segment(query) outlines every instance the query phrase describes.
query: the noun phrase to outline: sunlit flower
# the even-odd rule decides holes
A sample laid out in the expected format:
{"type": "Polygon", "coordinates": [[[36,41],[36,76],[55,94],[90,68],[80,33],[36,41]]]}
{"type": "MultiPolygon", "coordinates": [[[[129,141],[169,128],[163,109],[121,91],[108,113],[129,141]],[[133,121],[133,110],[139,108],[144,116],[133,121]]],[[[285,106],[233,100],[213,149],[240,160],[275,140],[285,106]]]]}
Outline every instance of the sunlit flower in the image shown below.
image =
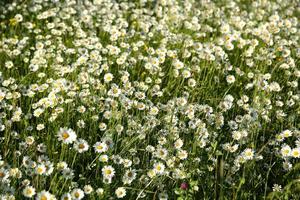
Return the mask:
{"type": "Polygon", "coordinates": [[[75,150],[76,150],[80,153],[82,153],[88,151],[89,147],[88,143],[83,139],[78,139],[78,140],[74,142],[74,146],[75,150]]]}
{"type": "Polygon", "coordinates": [[[122,198],[126,196],[126,192],[125,188],[121,187],[120,187],[116,189],[115,193],[117,197],[118,198],[122,198]]]}
{"type": "Polygon", "coordinates": [[[76,141],[77,136],[75,132],[71,129],[65,128],[60,128],[60,129],[57,135],[59,141],[61,141],[65,144],[70,144],[74,142],[75,141],[76,141]]]}
{"type": "Polygon", "coordinates": [[[108,147],[106,143],[102,142],[98,142],[94,144],[94,146],[95,152],[100,153],[106,152],[108,149],[108,147]]]}
{"type": "Polygon", "coordinates": [[[81,189],[77,188],[76,188],[72,190],[71,195],[72,199],[77,200],[83,199],[84,197],[84,193],[81,189]]]}
{"type": "Polygon", "coordinates": [[[286,145],[282,147],[281,150],[281,154],[283,157],[287,157],[290,156],[291,152],[291,150],[290,146],[286,145]]]}
{"type": "Polygon", "coordinates": [[[36,193],[35,188],[31,186],[27,186],[23,189],[22,193],[25,197],[30,198],[32,198],[36,193]]]}
{"type": "Polygon", "coordinates": [[[115,171],[113,167],[111,166],[104,166],[102,169],[102,174],[104,177],[105,178],[111,179],[115,174],[115,171]]]}
{"type": "Polygon", "coordinates": [[[163,174],[163,173],[165,169],[165,165],[162,163],[155,163],[153,167],[153,171],[154,170],[156,174],[163,174]]]}

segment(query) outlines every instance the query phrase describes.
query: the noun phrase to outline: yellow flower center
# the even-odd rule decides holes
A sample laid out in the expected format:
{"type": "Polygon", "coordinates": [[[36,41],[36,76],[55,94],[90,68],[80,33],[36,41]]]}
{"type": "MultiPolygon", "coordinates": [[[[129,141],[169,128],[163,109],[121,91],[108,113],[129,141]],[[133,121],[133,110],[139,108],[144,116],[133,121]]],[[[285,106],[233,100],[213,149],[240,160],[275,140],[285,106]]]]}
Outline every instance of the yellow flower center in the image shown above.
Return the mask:
{"type": "Polygon", "coordinates": [[[246,156],[252,156],[252,152],[246,152],[246,156]]]}
{"type": "Polygon", "coordinates": [[[102,150],[104,148],[100,145],[98,146],[97,147],[98,150],[102,150]]]}
{"type": "Polygon", "coordinates": [[[69,138],[69,134],[66,132],[65,131],[62,135],[62,138],[65,140],[69,138]]]}
{"type": "Polygon", "coordinates": [[[40,200],[47,200],[47,198],[44,194],[43,197],[42,195],[40,200]]]}
{"type": "Polygon", "coordinates": [[[283,151],[284,154],[288,154],[289,153],[289,149],[288,151],[287,149],[283,151]]]}
{"type": "Polygon", "coordinates": [[[75,195],[76,198],[79,198],[80,196],[79,192],[76,192],[75,195]]]}
{"type": "Polygon", "coordinates": [[[43,169],[41,168],[37,168],[37,172],[40,174],[43,173],[43,169]]]}
{"type": "Polygon", "coordinates": [[[32,194],[32,190],[31,189],[27,189],[26,193],[27,195],[31,195],[32,194]]]}

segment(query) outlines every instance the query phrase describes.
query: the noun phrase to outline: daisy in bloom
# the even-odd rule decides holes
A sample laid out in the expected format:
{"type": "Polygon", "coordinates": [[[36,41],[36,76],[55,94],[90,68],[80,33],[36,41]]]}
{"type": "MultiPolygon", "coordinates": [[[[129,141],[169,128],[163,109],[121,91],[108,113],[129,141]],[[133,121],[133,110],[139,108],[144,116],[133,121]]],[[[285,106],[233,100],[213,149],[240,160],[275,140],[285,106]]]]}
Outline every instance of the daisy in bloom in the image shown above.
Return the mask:
{"type": "Polygon", "coordinates": [[[243,157],[245,160],[249,160],[253,159],[254,155],[254,151],[252,149],[248,148],[246,149],[245,149],[243,153],[243,157]]]}
{"type": "Polygon", "coordinates": [[[187,151],[183,150],[179,150],[177,154],[178,158],[182,160],[186,159],[188,156],[188,155],[187,151]]]}
{"type": "Polygon", "coordinates": [[[30,136],[28,136],[25,140],[25,141],[27,145],[32,145],[33,144],[35,140],[34,137],[30,136]]]}
{"type": "Polygon", "coordinates": [[[117,97],[121,94],[121,90],[119,89],[117,85],[113,85],[111,89],[108,91],[108,95],[110,96],[117,97]]]}
{"type": "Polygon", "coordinates": [[[0,91],[0,102],[4,99],[6,94],[1,90],[0,91]]]}
{"type": "Polygon", "coordinates": [[[88,151],[89,147],[88,142],[83,139],[77,139],[79,140],[75,141],[74,145],[74,149],[78,151],[80,153],[82,153],[88,151]]]}
{"type": "Polygon", "coordinates": [[[281,134],[284,138],[291,137],[293,133],[291,132],[293,131],[288,130],[284,130],[281,134]]]}
{"type": "Polygon", "coordinates": [[[289,157],[291,154],[291,147],[287,145],[286,145],[282,147],[280,151],[282,156],[285,157],[289,157]]]}
{"type": "Polygon", "coordinates": [[[235,82],[235,77],[232,75],[228,75],[226,78],[227,83],[231,84],[235,82]]]}
{"type": "Polygon", "coordinates": [[[281,134],[277,134],[276,136],[276,140],[280,142],[281,142],[285,139],[283,135],[281,134]]]}
{"type": "Polygon", "coordinates": [[[149,113],[151,115],[157,115],[159,113],[159,109],[156,107],[154,106],[150,108],[149,113]]]}
{"type": "Polygon", "coordinates": [[[150,169],[147,173],[147,175],[151,178],[155,177],[156,175],[156,171],[154,169],[150,169]]]}
{"type": "Polygon", "coordinates": [[[282,186],[277,184],[274,184],[272,188],[273,191],[276,192],[281,192],[282,190],[282,186]]]}
{"type": "Polygon", "coordinates": [[[124,175],[122,180],[124,184],[131,184],[132,181],[136,178],[136,174],[135,170],[127,170],[124,175]]]}
{"type": "Polygon", "coordinates": [[[55,199],[54,195],[53,195],[49,192],[44,190],[40,192],[37,194],[36,200],[54,200],[55,199]]]}
{"type": "Polygon", "coordinates": [[[77,136],[75,132],[71,129],[65,128],[60,128],[60,129],[57,135],[59,141],[61,141],[65,144],[70,144],[74,142],[75,141],[76,141],[77,136]]]}
{"type": "Polygon", "coordinates": [[[72,199],[77,200],[83,199],[84,195],[84,194],[83,190],[79,189],[80,188],[76,188],[72,190],[71,195],[72,199]]]}
{"type": "Polygon", "coordinates": [[[160,163],[155,163],[153,167],[153,171],[154,170],[156,174],[163,174],[163,173],[165,169],[165,165],[163,163],[159,162],[160,163]]]}
{"type": "Polygon", "coordinates": [[[168,153],[167,149],[163,148],[158,148],[155,154],[158,158],[163,159],[165,159],[167,157],[168,153]]]}
{"type": "Polygon", "coordinates": [[[36,166],[35,170],[36,174],[40,175],[45,174],[47,169],[45,165],[44,164],[40,164],[36,166]]]}
{"type": "Polygon", "coordinates": [[[242,135],[240,131],[233,131],[232,135],[233,139],[238,140],[240,140],[242,137],[242,135]]]}
{"type": "Polygon", "coordinates": [[[71,194],[67,193],[66,193],[61,196],[61,200],[72,200],[72,198],[71,194]]]}
{"type": "Polygon", "coordinates": [[[68,164],[66,162],[62,161],[63,162],[58,162],[56,166],[58,170],[63,170],[67,168],[68,166],[68,164]]]}
{"type": "Polygon", "coordinates": [[[95,143],[93,147],[94,147],[95,151],[95,152],[100,153],[106,152],[108,149],[108,147],[106,143],[102,142],[99,142],[95,143]]]}
{"type": "Polygon", "coordinates": [[[90,185],[85,185],[84,188],[84,193],[87,194],[91,194],[94,190],[92,186],[90,185]]]}
{"type": "Polygon", "coordinates": [[[283,162],[283,169],[287,171],[288,171],[292,168],[292,164],[288,161],[284,161],[286,162],[283,162]]]}
{"type": "Polygon", "coordinates": [[[30,198],[32,198],[36,193],[35,188],[31,186],[27,186],[23,189],[22,193],[25,197],[30,198]]]}
{"type": "Polygon", "coordinates": [[[174,146],[176,149],[180,149],[183,145],[183,143],[182,138],[181,140],[180,138],[176,140],[174,144],[174,146]]]}
{"type": "Polygon", "coordinates": [[[152,199],[163,200],[184,198],[189,199],[217,199],[219,195],[215,191],[216,175],[226,175],[217,187],[228,189],[223,193],[224,199],[246,199],[263,199],[270,196],[289,199],[297,199],[297,190],[293,187],[286,191],[286,186],[291,185],[296,177],[292,176],[300,161],[300,102],[299,81],[300,77],[299,0],[128,0],[0,0],[0,200],[30,199],[39,200],[86,200],[152,199]],[[272,164],[272,178],[247,178],[247,185],[236,192],[236,188],[244,177],[266,177],[266,167],[272,164]],[[262,189],[267,191],[248,193],[262,189]]]}
{"type": "Polygon", "coordinates": [[[112,81],[114,77],[113,74],[109,73],[108,73],[104,75],[104,82],[108,83],[112,81]]]}
{"type": "Polygon", "coordinates": [[[102,174],[104,178],[110,179],[115,175],[115,171],[113,167],[111,166],[104,166],[102,169],[102,174]]]}
{"type": "Polygon", "coordinates": [[[124,187],[120,187],[116,189],[115,193],[117,197],[118,198],[122,198],[126,196],[126,191],[124,187]]]}
{"type": "Polygon", "coordinates": [[[108,162],[109,157],[106,155],[102,155],[99,157],[99,161],[102,162],[108,162]]]}
{"type": "Polygon", "coordinates": [[[98,188],[97,190],[96,188],[96,193],[98,196],[102,196],[104,192],[104,189],[102,188],[98,188]]]}
{"type": "Polygon", "coordinates": [[[300,158],[300,148],[294,148],[293,150],[292,148],[291,155],[292,157],[296,158],[300,158]]]}

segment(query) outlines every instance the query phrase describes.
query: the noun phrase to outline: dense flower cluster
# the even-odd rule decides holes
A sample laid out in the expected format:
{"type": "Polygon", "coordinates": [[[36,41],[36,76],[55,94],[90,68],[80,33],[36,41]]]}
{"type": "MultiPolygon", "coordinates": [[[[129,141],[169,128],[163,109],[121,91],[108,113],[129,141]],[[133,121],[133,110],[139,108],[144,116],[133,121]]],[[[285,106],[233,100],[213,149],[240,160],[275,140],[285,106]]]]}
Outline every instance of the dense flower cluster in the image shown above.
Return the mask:
{"type": "Polygon", "coordinates": [[[35,0],[21,1],[15,0],[11,3],[0,2],[0,200],[23,199],[49,200],[112,199],[220,199],[254,199],[271,198],[299,199],[300,173],[300,92],[299,88],[300,68],[300,46],[299,1],[295,0],[130,0],[115,1],[111,0],[35,0]]]}

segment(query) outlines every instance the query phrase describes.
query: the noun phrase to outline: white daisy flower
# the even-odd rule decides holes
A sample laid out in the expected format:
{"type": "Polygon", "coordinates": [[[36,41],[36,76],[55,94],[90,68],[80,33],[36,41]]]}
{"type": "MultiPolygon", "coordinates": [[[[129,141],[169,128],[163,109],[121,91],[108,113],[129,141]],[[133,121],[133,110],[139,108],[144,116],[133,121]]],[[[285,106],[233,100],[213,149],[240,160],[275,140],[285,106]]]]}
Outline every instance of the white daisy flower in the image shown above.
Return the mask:
{"type": "Polygon", "coordinates": [[[100,153],[106,152],[108,149],[108,147],[106,143],[102,142],[96,142],[93,147],[94,147],[95,151],[95,152],[100,153]]]}
{"type": "Polygon", "coordinates": [[[300,158],[300,148],[295,148],[293,149],[292,149],[291,153],[290,153],[293,158],[300,158]]]}
{"type": "Polygon", "coordinates": [[[22,193],[25,197],[30,198],[32,198],[36,193],[35,188],[31,186],[27,186],[23,189],[22,193]]]}
{"type": "Polygon", "coordinates": [[[104,166],[102,169],[102,174],[104,178],[106,178],[110,179],[115,175],[115,171],[113,167],[109,165],[110,166],[104,166]]]}
{"type": "Polygon", "coordinates": [[[78,151],[80,153],[82,153],[88,151],[89,147],[88,142],[83,139],[77,139],[79,140],[75,141],[74,145],[74,149],[78,151]]]}
{"type": "Polygon", "coordinates": [[[42,191],[37,194],[36,200],[54,200],[55,199],[54,195],[53,195],[49,192],[45,190],[42,191]]]}
{"type": "Polygon", "coordinates": [[[287,145],[286,145],[282,147],[280,151],[282,156],[285,157],[289,157],[291,153],[291,147],[287,145]]]}
{"type": "Polygon", "coordinates": [[[84,194],[83,190],[79,189],[80,188],[76,188],[72,190],[71,195],[72,199],[77,200],[83,199],[84,195],[84,194]]]}
{"type": "Polygon", "coordinates": [[[117,197],[118,198],[122,198],[126,196],[126,191],[124,187],[120,187],[116,189],[115,193],[117,197]]]}
{"type": "Polygon", "coordinates": [[[75,141],[76,141],[77,136],[75,132],[71,129],[65,128],[60,128],[60,129],[57,135],[59,141],[61,141],[65,144],[70,144],[74,142],[75,141]]]}
{"type": "Polygon", "coordinates": [[[113,74],[109,73],[108,73],[104,75],[104,82],[108,83],[112,81],[114,77],[113,74]]]}
{"type": "Polygon", "coordinates": [[[153,171],[154,170],[156,174],[163,174],[165,169],[165,165],[163,163],[159,162],[160,163],[155,163],[153,167],[153,171]]]}

